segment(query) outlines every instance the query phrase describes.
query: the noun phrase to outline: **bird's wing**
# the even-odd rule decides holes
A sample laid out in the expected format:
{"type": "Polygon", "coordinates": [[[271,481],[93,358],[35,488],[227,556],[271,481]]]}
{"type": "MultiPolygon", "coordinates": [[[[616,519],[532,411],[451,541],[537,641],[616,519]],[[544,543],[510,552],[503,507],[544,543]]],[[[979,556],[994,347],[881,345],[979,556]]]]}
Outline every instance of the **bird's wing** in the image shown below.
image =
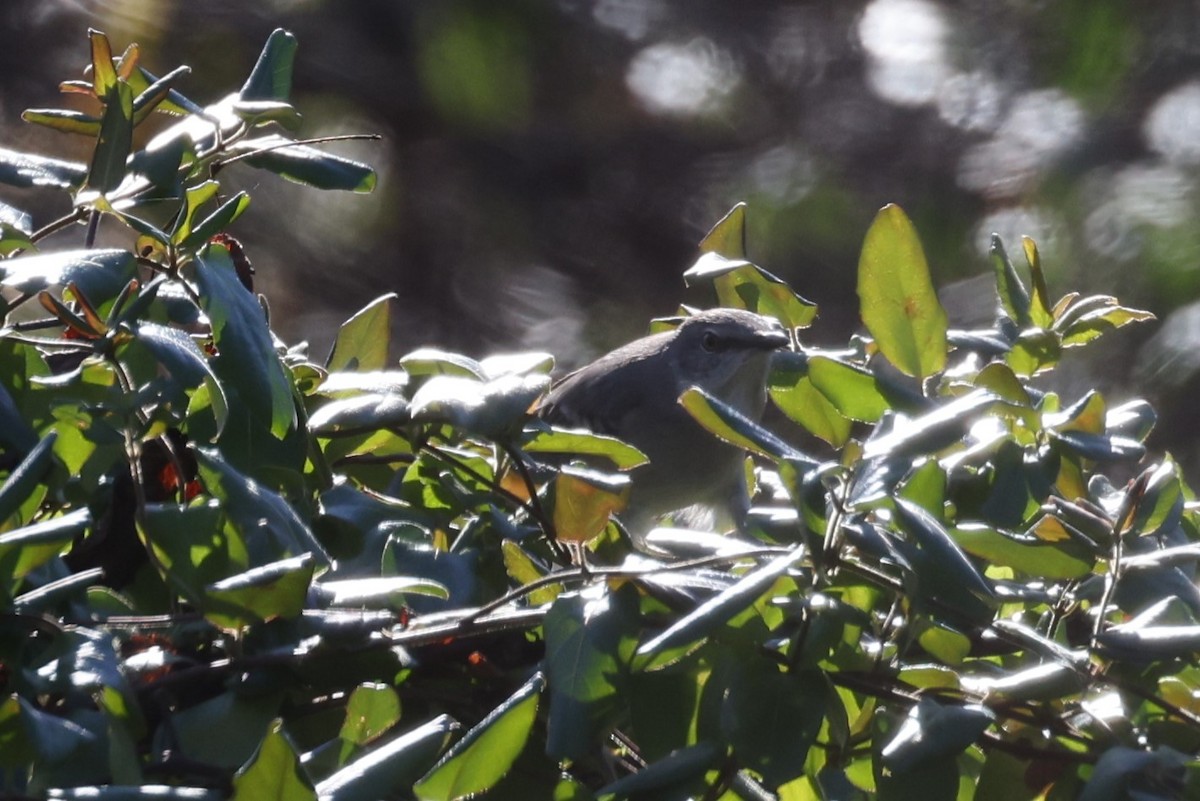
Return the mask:
{"type": "MultiPolygon", "coordinates": [[[[627,421],[637,416],[661,414],[670,410],[654,409],[656,399],[666,398],[670,394],[647,392],[646,388],[671,380],[670,376],[658,375],[653,363],[629,354],[617,352],[565,377],[548,395],[539,408],[538,414],[547,421],[569,427],[585,428],[597,433],[615,435],[627,430],[627,421]]],[[[669,398],[672,406],[675,398],[669,398]]]]}

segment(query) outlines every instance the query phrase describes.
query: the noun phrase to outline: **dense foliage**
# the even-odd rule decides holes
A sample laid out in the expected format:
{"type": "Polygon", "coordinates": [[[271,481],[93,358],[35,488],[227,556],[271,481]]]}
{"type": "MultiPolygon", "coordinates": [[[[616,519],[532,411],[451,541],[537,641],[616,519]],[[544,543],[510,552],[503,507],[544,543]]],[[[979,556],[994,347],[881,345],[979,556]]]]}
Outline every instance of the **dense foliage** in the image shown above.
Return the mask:
{"type": "MultiPolygon", "coordinates": [[[[948,331],[915,230],[899,207],[885,207],[867,232],[858,273],[864,335],[836,353],[796,346],[777,360],[769,388],[776,408],[827,445],[818,459],[695,389],[680,400],[709,430],[756,453],[757,505],[740,534],[657,529],[638,554],[611,515],[642,455],[611,438],[549,427],[529,414],[549,384],[549,354],[484,358],[421,349],[395,360],[388,352],[388,296],[346,321],[323,365],[274,339],[245,252],[224,230],[247,209],[247,195],[222,196],[220,171],[240,162],[324,189],[370,190],[371,170],[298,143],[283,132],[299,118],[287,101],[294,39],[278,31],[240,91],[203,109],[172,88],[182,70],[158,79],[139,68],[136,48],[115,59],[103,34],[93,33],[90,80],[63,85],[97,100],[101,112],[27,111],[27,120],[96,138],[90,165],[0,150],[0,182],[68,192],[73,212],[35,231],[27,218],[2,224],[0,272],[6,319],[0,334],[0,559],[6,567],[0,622],[0,779],[9,794],[113,798],[657,798],[1095,799],[1195,795],[1193,755],[1200,749],[1200,603],[1196,509],[1173,461],[1144,455],[1154,412],[1142,401],[1112,406],[1096,391],[1066,398],[1033,385],[1071,349],[1146,315],[1106,297],[1049,296],[1034,243],[1023,240],[1021,271],[994,242],[998,317],[990,330],[948,331]],[[136,128],[158,110],[184,116],[135,150],[136,128]]],[[[717,302],[775,316],[798,335],[817,309],[746,257],[741,205],[712,230],[686,280],[712,289],[717,302]]]]}

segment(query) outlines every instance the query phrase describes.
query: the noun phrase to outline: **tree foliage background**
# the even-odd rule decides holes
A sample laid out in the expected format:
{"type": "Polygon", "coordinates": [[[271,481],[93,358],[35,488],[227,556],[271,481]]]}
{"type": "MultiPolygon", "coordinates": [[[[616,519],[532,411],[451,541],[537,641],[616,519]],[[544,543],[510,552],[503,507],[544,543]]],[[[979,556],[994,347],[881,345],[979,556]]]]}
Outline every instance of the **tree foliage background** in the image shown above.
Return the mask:
{"type": "MultiPolygon", "coordinates": [[[[259,207],[279,210],[240,235],[272,246],[258,258],[282,334],[328,345],[328,331],[386,286],[399,294],[398,345],[435,344],[478,354],[487,349],[552,348],[567,367],[640,333],[645,318],[671,310],[679,299],[677,278],[700,235],[737,200],[751,201],[753,254],[822,305],[822,319],[808,336],[825,343],[841,342],[857,324],[851,272],[871,209],[897,201],[921,229],[939,287],[983,271],[990,233],[1039,241],[1054,279],[1079,288],[1111,291],[1160,315],[1189,308],[1200,284],[1194,135],[1200,68],[1200,18],[1190,0],[1167,0],[1136,8],[1120,1],[941,3],[924,0],[730,3],[608,0],[391,2],[107,2],[87,4],[12,0],[0,12],[9,40],[0,59],[0,133],[16,147],[38,135],[16,122],[20,110],[45,102],[45,88],[80,67],[71,34],[87,25],[106,30],[118,44],[136,39],[165,70],[178,53],[197,69],[186,89],[209,101],[247,71],[267,33],[280,24],[297,33],[307,50],[296,76],[296,101],[306,110],[306,134],[380,131],[383,144],[340,145],[339,153],[371,160],[381,175],[376,198],[296,199],[269,185],[257,193],[259,207]]],[[[1138,359],[1129,354],[1151,330],[1102,355],[1090,380],[1119,380],[1110,365],[1138,364],[1165,418],[1163,430],[1185,434],[1190,420],[1167,399],[1191,392],[1186,316],[1138,359]]],[[[974,303],[950,303],[951,314],[981,321],[974,303]]],[[[67,156],[79,144],[63,139],[45,144],[67,156]]]]}
{"type": "MultiPolygon", "coordinates": [[[[739,534],[660,529],[639,554],[610,516],[642,455],[611,438],[550,427],[529,412],[549,385],[554,357],[538,351],[478,359],[445,348],[389,348],[393,324],[405,329],[411,296],[374,296],[337,328],[327,357],[277,334],[248,256],[278,256],[270,241],[233,238],[256,217],[295,232],[307,200],[250,203],[278,175],[292,197],[336,197],[325,215],[379,186],[379,174],[363,163],[293,142],[304,125],[292,103],[296,38],[277,28],[257,58],[200,105],[182,87],[190,76],[94,31],[59,109],[45,97],[23,116],[44,134],[0,149],[0,182],[16,190],[0,222],[5,323],[0,332],[0,601],[0,782],[9,794],[74,798],[530,798],[868,798],[898,799],[1196,797],[1200,740],[1198,507],[1176,459],[1145,446],[1158,421],[1152,405],[1051,376],[1151,313],[1094,291],[1063,292],[1057,258],[1026,237],[988,238],[984,320],[950,326],[915,220],[892,203],[874,212],[853,235],[856,336],[814,346],[811,289],[759,267],[752,213],[736,204],[683,260],[690,297],[774,315],[795,334],[769,380],[777,417],[810,435],[804,448],[771,421],[760,427],[696,388],[679,400],[707,430],[756,454],[757,506],[739,534]],[[75,159],[48,157],[51,130],[80,141],[75,159]],[[564,543],[587,543],[587,566],[572,560],[564,543]]],[[[494,79],[515,40],[465,16],[423,38],[494,79]]],[[[479,132],[521,109],[521,95],[476,95],[458,74],[431,68],[424,76],[452,99],[440,112],[479,132]]],[[[452,280],[448,287],[457,326],[523,312],[512,269],[500,266],[483,311],[452,280]]],[[[654,70],[626,72],[625,87],[647,103],[670,104],[650,87],[681,53],[657,50],[654,70]]],[[[684,48],[686,98],[722,94],[684,48]]],[[[864,48],[889,20],[875,3],[856,20],[864,48]]],[[[1027,154],[1037,155],[1040,117],[1013,113],[1027,154]]],[[[485,219],[503,234],[520,234],[498,202],[485,219]]],[[[789,224],[767,207],[766,243],[789,224]]]]}

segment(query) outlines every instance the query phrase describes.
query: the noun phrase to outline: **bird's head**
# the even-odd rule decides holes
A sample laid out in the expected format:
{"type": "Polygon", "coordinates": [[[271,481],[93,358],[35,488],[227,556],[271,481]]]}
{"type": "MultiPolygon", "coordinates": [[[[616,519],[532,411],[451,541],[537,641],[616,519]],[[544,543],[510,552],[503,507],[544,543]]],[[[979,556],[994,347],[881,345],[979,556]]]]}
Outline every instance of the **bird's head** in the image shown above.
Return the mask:
{"type": "Polygon", "coordinates": [[[691,386],[696,386],[717,397],[737,405],[763,393],[770,352],[789,345],[791,337],[777,320],[743,310],[720,308],[703,311],[686,319],[675,332],[667,350],[681,392],[691,386]]]}

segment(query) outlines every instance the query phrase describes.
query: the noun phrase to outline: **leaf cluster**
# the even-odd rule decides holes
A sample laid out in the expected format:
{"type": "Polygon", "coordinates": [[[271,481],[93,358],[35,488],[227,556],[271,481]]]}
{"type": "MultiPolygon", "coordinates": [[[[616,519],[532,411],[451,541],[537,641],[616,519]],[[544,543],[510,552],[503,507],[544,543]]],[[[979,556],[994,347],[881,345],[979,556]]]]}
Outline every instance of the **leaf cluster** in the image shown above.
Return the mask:
{"type": "Polygon", "coordinates": [[[288,137],[298,116],[287,101],[295,40],[276,31],[241,91],[204,108],[178,94],[183,67],[159,79],[140,68],[136,47],[115,58],[104,35],[92,32],[89,80],[63,85],[96,105],[98,112],[27,111],[28,121],[95,139],[89,165],[0,150],[0,182],[55,187],[71,195],[72,213],[40,229],[8,224],[0,233],[4,323],[0,337],[0,767],[0,790],[61,798],[234,798],[891,799],[1194,797],[1200,718],[1197,506],[1172,459],[1145,456],[1154,411],[1140,400],[1115,406],[1094,390],[1072,398],[1035,388],[1032,377],[1052,371],[1066,352],[1147,315],[1107,297],[1050,297],[1034,243],[1022,241],[1023,270],[995,242],[996,318],[990,329],[950,330],[912,224],[898,207],[884,207],[866,235],[858,272],[864,335],[835,352],[800,344],[817,307],[747,258],[742,205],[708,234],[685,280],[712,289],[717,302],[779,318],[796,339],[771,370],[770,395],[778,410],[829,446],[818,458],[695,388],[679,400],[709,432],[749,450],[757,503],[739,533],[656,529],[637,550],[618,522],[625,493],[645,457],[620,440],[546,424],[532,412],[550,384],[551,355],[521,354],[479,360],[426,348],[395,358],[388,351],[392,296],[383,296],[344,323],[324,363],[275,339],[246,254],[226,230],[247,209],[248,195],[222,196],[219,172],[238,161],[323,189],[370,190],[374,173],[288,137]],[[134,129],[157,112],[181,116],[135,151],[134,129]],[[94,247],[101,224],[129,247],[94,247]],[[82,228],[82,248],[49,246],[82,228]]]}

